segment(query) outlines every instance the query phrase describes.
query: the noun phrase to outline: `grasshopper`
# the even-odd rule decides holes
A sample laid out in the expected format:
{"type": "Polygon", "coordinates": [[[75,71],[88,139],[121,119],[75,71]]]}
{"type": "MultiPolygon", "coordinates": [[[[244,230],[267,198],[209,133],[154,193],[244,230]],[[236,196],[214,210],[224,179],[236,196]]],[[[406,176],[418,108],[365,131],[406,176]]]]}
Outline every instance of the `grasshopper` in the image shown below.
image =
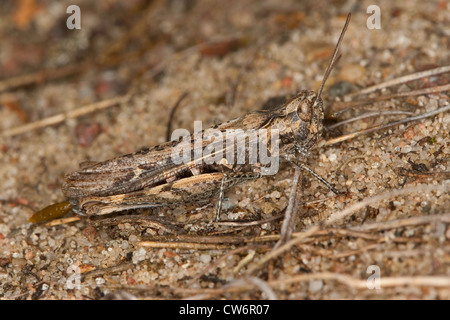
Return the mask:
{"type": "MultiPolygon", "coordinates": [[[[67,174],[61,189],[68,201],[48,207],[36,213],[30,218],[30,222],[38,222],[61,215],[71,210],[80,215],[95,216],[126,210],[140,208],[150,208],[191,203],[205,203],[218,196],[216,220],[219,220],[224,193],[236,184],[261,177],[266,165],[258,162],[249,163],[250,151],[246,143],[243,148],[221,147],[208,154],[180,163],[174,160],[175,149],[182,147],[192,155],[198,150],[203,151],[211,146],[211,141],[224,142],[223,138],[203,130],[203,139],[198,140],[194,134],[133,153],[97,163],[83,163],[80,170],[67,174]],[[229,162],[224,157],[215,163],[208,162],[219,153],[218,150],[236,156],[243,154],[246,161],[238,164],[229,162]],[[200,143],[199,147],[195,148],[196,143],[200,143]]],[[[268,153],[275,153],[275,149],[267,145],[274,143],[271,133],[276,132],[277,153],[281,161],[286,161],[308,172],[337,194],[337,190],[305,164],[310,149],[316,145],[323,129],[324,110],[321,94],[327,79],[337,60],[339,48],[351,17],[349,13],[318,92],[303,90],[281,106],[268,110],[251,112],[232,120],[210,128],[220,133],[236,132],[240,130],[253,131],[264,129],[270,138],[266,138],[268,153]]],[[[246,137],[248,145],[255,142],[255,138],[246,137]]]]}

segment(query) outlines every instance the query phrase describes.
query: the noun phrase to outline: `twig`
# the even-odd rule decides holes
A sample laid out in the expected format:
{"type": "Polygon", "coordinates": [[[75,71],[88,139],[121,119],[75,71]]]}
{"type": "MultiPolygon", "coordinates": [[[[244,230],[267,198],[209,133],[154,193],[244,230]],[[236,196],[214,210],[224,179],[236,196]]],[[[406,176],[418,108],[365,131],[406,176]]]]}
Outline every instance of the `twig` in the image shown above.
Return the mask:
{"type": "Polygon", "coordinates": [[[370,112],[359,115],[359,116],[338,122],[327,127],[328,130],[333,129],[340,126],[353,122],[363,119],[371,117],[375,117],[389,115],[413,115],[413,113],[412,112],[402,111],[380,111],[376,112],[370,112]]]}
{"type": "Polygon", "coordinates": [[[379,222],[357,226],[349,228],[350,230],[357,231],[380,231],[418,225],[427,224],[434,222],[450,223],[450,213],[446,213],[444,214],[439,214],[428,216],[420,216],[407,218],[388,221],[383,222],[379,222]]]}
{"type": "Polygon", "coordinates": [[[371,234],[367,232],[353,233],[351,229],[323,229],[325,230],[320,230],[314,234],[308,239],[302,242],[302,246],[308,243],[317,243],[317,241],[325,241],[329,239],[334,239],[338,237],[347,237],[358,238],[373,241],[379,242],[379,243],[388,241],[398,243],[403,243],[408,242],[413,243],[423,242],[421,238],[417,237],[405,237],[397,236],[388,239],[382,235],[371,234]],[[330,230],[330,232],[326,232],[330,230]],[[332,231],[336,230],[336,232],[332,231]]]}
{"type": "Polygon", "coordinates": [[[288,204],[283,222],[280,233],[280,238],[276,245],[274,246],[274,250],[282,245],[292,238],[291,236],[295,228],[295,222],[299,206],[300,195],[298,194],[300,189],[298,185],[301,178],[301,169],[295,166],[295,171],[290,192],[288,204]]]}
{"type": "Polygon", "coordinates": [[[5,130],[0,133],[0,137],[10,137],[22,134],[48,126],[58,124],[63,122],[68,119],[75,118],[91,113],[111,107],[115,105],[127,102],[131,98],[131,94],[127,94],[125,95],[87,105],[77,109],[56,115],[37,121],[30,123],[14,128],[5,130]]]}
{"type": "Polygon", "coordinates": [[[381,237],[380,235],[380,239],[379,243],[374,243],[358,249],[347,251],[337,252],[334,250],[329,250],[315,246],[303,244],[299,247],[300,250],[308,252],[312,254],[326,257],[326,258],[335,260],[363,253],[364,252],[378,248],[382,242],[386,242],[386,237],[381,237]]]}
{"type": "MultiPolygon", "coordinates": [[[[424,249],[419,249],[403,250],[384,252],[383,255],[384,258],[398,258],[411,257],[416,258],[422,255],[423,256],[432,256],[436,253],[433,251],[429,250],[429,248],[422,248],[424,249]]],[[[443,251],[448,255],[450,252],[450,248],[445,246],[440,248],[443,251]]]]}
{"type": "MultiPolygon", "coordinates": [[[[280,234],[253,237],[235,236],[200,236],[190,235],[176,234],[178,235],[160,236],[155,236],[151,238],[152,241],[173,242],[188,242],[196,244],[196,243],[211,244],[221,244],[236,245],[250,243],[258,243],[272,241],[276,241],[280,239],[280,234]]],[[[300,237],[304,234],[301,232],[297,232],[292,235],[296,237],[300,237]]]]}
{"type": "Polygon", "coordinates": [[[371,244],[366,246],[362,248],[357,249],[339,253],[334,254],[329,257],[333,259],[338,259],[348,257],[354,255],[360,254],[367,251],[375,249],[379,247],[379,244],[377,243],[373,244],[371,244]]]}
{"type": "Polygon", "coordinates": [[[238,265],[234,268],[233,269],[233,273],[236,274],[245,266],[252,261],[256,253],[256,251],[254,250],[249,250],[248,254],[244,258],[239,261],[238,265]]]}
{"type": "Polygon", "coordinates": [[[419,72],[404,76],[387,81],[373,86],[368,87],[358,92],[348,95],[352,97],[354,96],[366,94],[371,92],[385,88],[399,84],[426,77],[443,73],[450,72],[450,66],[444,66],[433,69],[419,72]]]}
{"type": "Polygon", "coordinates": [[[73,216],[75,217],[70,217],[58,219],[53,220],[46,223],[45,222],[45,227],[51,227],[63,224],[79,221],[83,218],[79,216],[73,216]]]}
{"type": "Polygon", "coordinates": [[[430,88],[421,89],[405,92],[394,93],[394,94],[380,96],[372,99],[368,99],[359,101],[341,102],[336,102],[333,104],[333,108],[345,108],[335,112],[331,116],[335,117],[347,111],[352,109],[357,106],[367,105],[370,104],[381,101],[388,100],[395,98],[410,96],[424,95],[434,93],[446,91],[450,90],[450,84],[446,84],[446,85],[430,87],[430,88]]]}
{"type": "Polygon", "coordinates": [[[250,277],[246,278],[242,278],[234,280],[227,284],[223,288],[213,289],[192,289],[176,288],[174,293],[182,293],[195,294],[184,299],[188,300],[197,300],[212,299],[218,295],[228,293],[248,291],[257,288],[266,294],[267,298],[271,300],[277,300],[276,294],[274,293],[272,289],[267,282],[255,277],[250,277]]]}
{"type": "Polygon", "coordinates": [[[235,254],[245,251],[259,249],[266,249],[270,248],[266,245],[248,245],[231,250],[227,252],[222,256],[214,261],[214,263],[208,265],[202,270],[193,278],[188,282],[188,286],[192,285],[194,283],[199,279],[205,274],[216,268],[221,262],[226,260],[229,257],[235,254]]]}
{"type": "Polygon", "coordinates": [[[272,300],[278,300],[277,296],[276,295],[268,284],[268,283],[259,278],[255,277],[249,277],[247,278],[239,279],[229,285],[232,286],[239,286],[243,284],[244,283],[250,283],[254,285],[262,291],[267,297],[267,299],[272,300]]]}
{"type": "Polygon", "coordinates": [[[327,228],[328,229],[320,230],[313,235],[314,236],[321,236],[326,235],[332,237],[340,236],[341,237],[349,237],[365,239],[366,240],[379,241],[383,239],[383,237],[376,235],[375,235],[357,230],[349,229],[327,228]]]}
{"type": "Polygon", "coordinates": [[[115,226],[122,223],[132,223],[139,224],[140,227],[151,228],[161,230],[167,233],[174,234],[178,234],[183,230],[177,227],[171,226],[167,226],[168,223],[164,223],[164,219],[160,219],[160,217],[156,216],[134,215],[126,215],[124,216],[119,216],[107,218],[103,218],[96,220],[90,219],[90,224],[94,226],[115,226]]]}
{"type": "Polygon", "coordinates": [[[303,241],[307,238],[312,235],[319,230],[319,226],[314,226],[300,234],[295,238],[290,240],[276,249],[270,252],[263,257],[248,270],[248,274],[251,274],[257,270],[261,267],[267,262],[272,259],[289,250],[293,246],[303,241]]]}
{"type": "MultiPolygon", "coordinates": [[[[359,279],[348,275],[328,272],[318,273],[302,274],[287,278],[267,282],[267,285],[273,288],[284,286],[301,282],[307,282],[313,280],[336,281],[348,287],[356,289],[368,289],[367,280],[359,279]]],[[[404,286],[417,287],[439,287],[443,288],[450,287],[450,277],[443,275],[441,276],[416,276],[394,277],[380,277],[380,285],[381,289],[392,287],[404,286]]],[[[173,288],[174,293],[183,294],[195,294],[200,293],[205,295],[210,299],[222,294],[243,292],[253,290],[256,286],[247,282],[241,282],[234,285],[230,285],[220,288],[214,289],[200,288],[202,289],[180,288],[173,288]]],[[[378,291],[374,290],[375,294],[378,291]]]]}
{"type": "Polygon", "coordinates": [[[325,221],[325,225],[330,225],[339,221],[363,208],[367,206],[396,196],[408,194],[418,192],[428,192],[441,190],[442,191],[448,191],[449,185],[445,183],[441,185],[430,185],[409,187],[397,190],[392,190],[364,200],[349,207],[339,212],[334,214],[325,221]]]}
{"type": "Polygon", "coordinates": [[[141,241],[136,244],[143,247],[160,248],[184,249],[201,250],[212,250],[229,249],[231,245],[211,244],[202,243],[184,242],[170,242],[148,241],[141,241]]]}
{"type": "Polygon", "coordinates": [[[68,65],[53,69],[47,69],[31,73],[8,78],[6,79],[0,80],[0,92],[12,90],[21,87],[29,86],[49,81],[76,75],[82,73],[86,70],[89,70],[95,67],[112,67],[119,64],[124,61],[132,61],[137,56],[143,55],[140,49],[132,52],[115,57],[107,57],[102,55],[98,59],[80,62],[72,65],[68,65]]]}
{"type": "Polygon", "coordinates": [[[215,225],[223,226],[236,227],[245,227],[254,226],[277,220],[283,217],[284,215],[285,214],[281,214],[274,216],[264,219],[253,221],[247,221],[243,222],[235,221],[226,221],[214,222],[215,225]]]}
{"type": "Polygon", "coordinates": [[[76,74],[81,72],[85,70],[94,64],[93,62],[82,62],[72,65],[70,65],[54,69],[45,70],[23,75],[21,75],[1,80],[0,81],[0,92],[14,89],[20,87],[42,82],[49,80],[56,79],[76,74]]]}
{"type": "Polygon", "coordinates": [[[402,119],[385,124],[376,126],[356,132],[355,132],[338,137],[327,140],[322,146],[327,146],[342,142],[348,140],[352,139],[361,135],[385,129],[402,124],[415,121],[421,120],[425,118],[433,116],[450,110],[450,105],[443,107],[433,111],[428,112],[415,116],[402,119]]]}
{"type": "Polygon", "coordinates": [[[253,237],[234,236],[203,236],[176,234],[178,235],[161,236],[157,236],[151,237],[151,241],[182,242],[202,243],[207,244],[234,244],[232,245],[240,244],[244,244],[248,242],[252,242],[253,237]]]}
{"type": "Polygon", "coordinates": [[[111,274],[121,272],[132,268],[136,265],[130,262],[124,262],[117,265],[101,269],[90,271],[84,274],[83,275],[82,281],[84,281],[87,279],[105,275],[106,274],[111,274]]]}
{"type": "MultiPolygon", "coordinates": [[[[312,280],[335,280],[349,287],[360,289],[367,289],[367,280],[362,280],[354,278],[350,276],[341,274],[324,272],[322,273],[300,275],[285,279],[272,281],[269,285],[276,286],[290,284],[297,282],[302,282],[312,280]]],[[[450,277],[446,276],[413,276],[409,277],[380,277],[380,286],[381,288],[401,286],[405,285],[410,286],[425,286],[446,287],[450,286],[450,277]]]]}
{"type": "Polygon", "coordinates": [[[404,168],[400,167],[395,170],[396,174],[400,176],[404,176],[405,180],[402,184],[402,185],[406,184],[406,180],[408,177],[421,178],[437,177],[441,177],[444,179],[450,179],[450,171],[443,171],[423,172],[415,172],[409,169],[404,168]]]}

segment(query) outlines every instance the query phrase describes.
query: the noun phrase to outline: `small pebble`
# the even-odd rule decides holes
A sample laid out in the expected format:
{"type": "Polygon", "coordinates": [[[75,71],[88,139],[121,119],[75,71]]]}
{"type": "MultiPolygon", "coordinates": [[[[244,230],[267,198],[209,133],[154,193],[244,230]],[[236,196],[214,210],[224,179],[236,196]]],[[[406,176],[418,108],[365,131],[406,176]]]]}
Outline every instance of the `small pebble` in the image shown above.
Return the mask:
{"type": "Polygon", "coordinates": [[[206,254],[202,254],[201,256],[200,254],[199,261],[206,264],[210,262],[211,260],[211,256],[206,254]]]}
{"type": "Polygon", "coordinates": [[[362,79],[364,79],[366,71],[365,70],[362,66],[354,64],[348,64],[342,67],[340,74],[339,72],[339,79],[343,81],[347,81],[351,83],[355,83],[362,79]]]}
{"type": "Polygon", "coordinates": [[[309,283],[309,290],[311,293],[315,293],[320,291],[323,287],[323,281],[321,280],[311,280],[309,283]]]}

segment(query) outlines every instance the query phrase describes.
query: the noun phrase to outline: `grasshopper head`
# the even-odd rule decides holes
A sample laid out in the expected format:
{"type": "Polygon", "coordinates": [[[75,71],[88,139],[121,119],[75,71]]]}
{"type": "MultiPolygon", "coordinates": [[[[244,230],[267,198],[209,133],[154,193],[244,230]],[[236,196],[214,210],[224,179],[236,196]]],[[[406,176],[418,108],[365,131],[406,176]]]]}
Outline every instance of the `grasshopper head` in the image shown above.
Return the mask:
{"type": "Polygon", "coordinates": [[[293,136],[294,148],[302,155],[306,157],[309,149],[316,144],[323,128],[324,111],[323,110],[323,103],[321,96],[322,91],[331,71],[339,59],[338,52],[352,15],[349,13],[330,61],[326,70],[320,87],[317,94],[313,91],[305,90],[300,91],[297,95],[283,106],[286,110],[287,122],[293,136]]]}
{"type": "Polygon", "coordinates": [[[287,118],[288,122],[284,122],[290,127],[290,134],[291,134],[295,149],[304,156],[307,156],[308,150],[316,144],[322,132],[324,115],[322,98],[317,98],[317,93],[309,90],[301,90],[298,94],[285,104],[287,118]]]}

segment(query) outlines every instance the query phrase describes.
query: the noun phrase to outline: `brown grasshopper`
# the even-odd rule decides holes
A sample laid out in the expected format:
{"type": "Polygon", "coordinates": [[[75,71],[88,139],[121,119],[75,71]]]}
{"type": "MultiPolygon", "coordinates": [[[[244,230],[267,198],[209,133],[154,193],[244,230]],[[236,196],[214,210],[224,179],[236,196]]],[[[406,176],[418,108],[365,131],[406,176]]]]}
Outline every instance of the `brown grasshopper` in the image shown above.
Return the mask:
{"type": "MultiPolygon", "coordinates": [[[[325,83],[337,59],[338,51],[351,17],[349,13],[318,92],[303,90],[283,105],[271,110],[251,112],[233,120],[214,126],[212,134],[207,130],[202,131],[203,137],[199,139],[195,133],[160,145],[98,163],[83,164],[80,170],[66,175],[62,190],[68,201],[48,207],[36,213],[30,218],[30,222],[37,222],[58,216],[71,210],[80,215],[102,215],[129,209],[146,208],[207,202],[214,197],[219,196],[215,220],[219,219],[224,192],[236,184],[261,177],[267,165],[260,162],[251,163],[248,159],[252,156],[248,146],[260,139],[264,140],[268,153],[272,155],[276,153],[281,161],[287,161],[310,173],[334,192],[339,193],[335,188],[305,165],[309,150],[316,145],[322,132],[324,115],[321,94],[325,83]],[[225,139],[229,139],[229,133],[244,130],[253,132],[262,129],[267,130],[260,136],[246,136],[244,148],[223,147],[225,139]],[[173,154],[177,154],[178,150],[188,151],[188,160],[180,163],[174,160],[173,154]],[[222,156],[223,152],[235,158],[243,154],[245,161],[238,164],[232,163],[222,156]],[[219,145],[214,150],[203,153],[214,144],[219,145]],[[228,133],[225,138],[214,133],[228,133]],[[218,155],[218,162],[210,161],[218,155]],[[277,150],[273,150],[274,141],[277,150]],[[199,151],[200,156],[194,156],[199,151]]],[[[233,139],[237,136],[232,134],[233,139]]]]}

